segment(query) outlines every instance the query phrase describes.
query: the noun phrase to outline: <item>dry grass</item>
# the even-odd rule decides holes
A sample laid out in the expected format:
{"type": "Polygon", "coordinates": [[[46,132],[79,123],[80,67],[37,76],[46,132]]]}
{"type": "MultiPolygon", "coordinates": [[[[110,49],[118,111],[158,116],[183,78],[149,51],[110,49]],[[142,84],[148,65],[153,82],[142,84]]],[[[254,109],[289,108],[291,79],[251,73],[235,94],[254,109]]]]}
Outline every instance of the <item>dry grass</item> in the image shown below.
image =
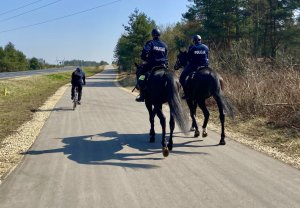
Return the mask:
{"type": "MultiPolygon", "coordinates": [[[[238,110],[238,115],[236,121],[227,121],[227,129],[233,132],[238,132],[248,136],[251,140],[256,141],[260,144],[274,149],[299,162],[300,158],[300,72],[293,69],[276,70],[248,69],[242,74],[222,73],[223,78],[227,84],[225,89],[225,93],[238,110]]],[[[296,167],[300,166],[298,163],[296,167]]]]}
{"type": "Polygon", "coordinates": [[[243,75],[221,74],[227,83],[226,92],[227,94],[244,117],[261,116],[267,118],[269,122],[275,125],[283,127],[286,126],[291,128],[300,129],[300,72],[295,70],[266,71],[250,70],[243,75]]]}

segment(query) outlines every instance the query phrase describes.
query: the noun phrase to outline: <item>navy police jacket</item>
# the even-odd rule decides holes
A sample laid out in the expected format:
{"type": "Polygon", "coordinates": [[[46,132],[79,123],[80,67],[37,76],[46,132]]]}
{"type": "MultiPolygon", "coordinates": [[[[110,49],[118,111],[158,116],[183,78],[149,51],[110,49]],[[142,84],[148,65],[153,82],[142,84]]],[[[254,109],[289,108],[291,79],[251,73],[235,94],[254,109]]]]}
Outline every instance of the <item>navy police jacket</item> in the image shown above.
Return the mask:
{"type": "Polygon", "coordinates": [[[147,61],[151,68],[155,66],[158,66],[163,64],[167,64],[168,61],[167,56],[168,54],[167,45],[162,41],[158,38],[154,38],[154,39],[147,42],[144,47],[141,54],[141,58],[143,61],[147,61]]]}
{"type": "Polygon", "coordinates": [[[206,68],[209,64],[208,53],[209,49],[208,48],[205,44],[200,43],[196,43],[195,45],[190,46],[188,53],[188,58],[191,65],[197,67],[205,66],[206,68]]]}
{"type": "Polygon", "coordinates": [[[72,74],[71,84],[77,86],[85,85],[85,73],[79,68],[77,68],[72,74]]]}

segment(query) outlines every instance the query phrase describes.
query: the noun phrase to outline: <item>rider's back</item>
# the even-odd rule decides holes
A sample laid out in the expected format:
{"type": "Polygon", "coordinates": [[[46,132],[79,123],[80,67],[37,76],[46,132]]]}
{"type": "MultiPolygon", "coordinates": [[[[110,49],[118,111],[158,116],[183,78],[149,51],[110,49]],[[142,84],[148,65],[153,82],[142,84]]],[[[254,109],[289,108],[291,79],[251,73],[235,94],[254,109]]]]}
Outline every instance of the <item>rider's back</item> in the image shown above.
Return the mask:
{"type": "Polygon", "coordinates": [[[208,58],[208,48],[205,44],[199,43],[196,44],[190,47],[188,54],[188,58],[190,62],[192,65],[197,67],[200,66],[207,66],[209,65],[208,58]]]}
{"type": "Polygon", "coordinates": [[[152,66],[157,66],[168,63],[167,62],[167,55],[168,53],[166,44],[158,38],[155,38],[155,39],[148,41],[144,47],[144,48],[141,55],[142,60],[146,61],[152,66]]]}

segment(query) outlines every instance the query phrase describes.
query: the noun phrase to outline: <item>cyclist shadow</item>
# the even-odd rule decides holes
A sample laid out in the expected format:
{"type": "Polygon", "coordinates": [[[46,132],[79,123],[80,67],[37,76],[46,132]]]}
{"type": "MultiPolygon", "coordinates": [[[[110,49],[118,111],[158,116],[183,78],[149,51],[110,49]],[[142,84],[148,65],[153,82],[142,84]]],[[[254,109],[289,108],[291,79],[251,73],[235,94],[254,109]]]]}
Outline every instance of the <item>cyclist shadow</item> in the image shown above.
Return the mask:
{"type": "MultiPolygon", "coordinates": [[[[31,150],[25,153],[26,154],[34,155],[54,153],[62,153],[68,157],[68,159],[72,160],[80,164],[97,165],[109,165],[133,168],[143,168],[147,169],[152,168],[158,168],[158,165],[147,163],[150,161],[158,161],[163,159],[161,151],[161,146],[160,142],[152,143],[148,143],[148,134],[119,134],[115,131],[114,131],[93,135],[87,135],[75,137],[60,138],[64,144],[62,148],[43,150],[31,150]]],[[[173,151],[171,153],[182,154],[205,154],[207,153],[199,152],[173,151]]],[[[176,145],[177,147],[187,145],[184,143],[176,145]]]]}

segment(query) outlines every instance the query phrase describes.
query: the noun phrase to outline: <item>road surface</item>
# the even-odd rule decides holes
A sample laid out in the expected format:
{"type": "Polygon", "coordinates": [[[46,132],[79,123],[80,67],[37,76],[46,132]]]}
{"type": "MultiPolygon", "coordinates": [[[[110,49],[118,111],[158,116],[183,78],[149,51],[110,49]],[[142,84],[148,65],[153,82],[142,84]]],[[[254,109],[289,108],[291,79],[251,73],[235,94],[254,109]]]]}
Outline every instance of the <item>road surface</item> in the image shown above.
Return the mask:
{"type": "MultiPolygon", "coordinates": [[[[124,208],[208,208],[265,207],[300,208],[300,171],[267,156],[250,149],[229,139],[226,146],[217,146],[219,139],[219,133],[209,132],[209,136],[205,139],[182,135],[176,130],[174,149],[166,159],[162,157],[159,137],[155,143],[148,143],[148,134],[149,126],[147,113],[143,104],[135,102],[133,95],[117,87],[114,82],[117,73],[110,68],[101,73],[87,79],[82,104],[75,111],[71,110],[71,102],[69,89],[57,104],[43,128],[37,140],[25,156],[23,161],[3,182],[0,186],[0,208],[20,207],[25,208],[41,208],[48,207],[59,208],[94,207],[113,208],[117,207],[124,208]]],[[[160,132],[159,122],[156,122],[156,131],[160,132]]]]}
{"type": "Polygon", "coordinates": [[[0,79],[8,79],[12,78],[21,77],[37,75],[48,74],[62,72],[70,71],[75,70],[75,67],[73,67],[69,66],[71,67],[55,68],[50,69],[36,70],[25,71],[13,72],[1,72],[0,75],[0,79]]]}

